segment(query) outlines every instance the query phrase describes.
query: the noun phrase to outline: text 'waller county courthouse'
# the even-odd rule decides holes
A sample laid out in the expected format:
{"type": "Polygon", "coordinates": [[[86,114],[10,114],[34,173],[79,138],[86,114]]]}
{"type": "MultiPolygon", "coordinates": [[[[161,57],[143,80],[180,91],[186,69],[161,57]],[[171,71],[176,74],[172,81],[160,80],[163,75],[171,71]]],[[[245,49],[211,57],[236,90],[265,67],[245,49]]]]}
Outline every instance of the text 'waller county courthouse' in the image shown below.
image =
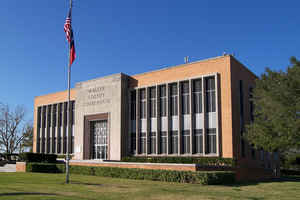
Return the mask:
{"type": "Polygon", "coordinates": [[[231,55],[222,56],[166,68],[130,76],[122,73],[112,75],[77,83],[71,91],[71,99],[70,120],[67,119],[67,91],[59,92],[36,97],[34,104],[34,152],[46,153],[65,154],[67,150],[67,144],[74,160],[119,160],[126,156],[188,156],[236,158],[251,161],[271,167],[274,155],[262,150],[258,151],[253,149],[242,137],[245,125],[253,120],[253,103],[251,99],[251,93],[257,77],[231,55]],[[67,135],[67,126],[71,126],[71,135],[67,135]]]}

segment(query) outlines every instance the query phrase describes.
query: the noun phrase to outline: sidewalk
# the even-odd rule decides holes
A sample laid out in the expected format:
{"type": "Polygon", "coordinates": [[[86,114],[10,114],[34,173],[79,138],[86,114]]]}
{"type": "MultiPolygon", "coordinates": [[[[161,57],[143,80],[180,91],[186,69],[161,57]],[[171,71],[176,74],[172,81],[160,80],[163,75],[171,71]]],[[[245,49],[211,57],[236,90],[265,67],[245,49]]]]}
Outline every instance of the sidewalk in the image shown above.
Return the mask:
{"type": "Polygon", "coordinates": [[[16,172],[16,164],[7,164],[2,167],[0,167],[0,172],[16,172]]]}

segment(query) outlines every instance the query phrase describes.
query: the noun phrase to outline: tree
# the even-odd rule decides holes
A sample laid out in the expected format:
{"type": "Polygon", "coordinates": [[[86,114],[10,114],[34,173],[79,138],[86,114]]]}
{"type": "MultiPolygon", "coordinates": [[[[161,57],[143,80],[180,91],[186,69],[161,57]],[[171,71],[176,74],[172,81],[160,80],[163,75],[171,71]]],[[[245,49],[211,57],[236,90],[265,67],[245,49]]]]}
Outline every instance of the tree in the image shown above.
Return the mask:
{"type": "Polygon", "coordinates": [[[27,140],[30,128],[30,126],[25,121],[25,110],[23,106],[17,106],[15,109],[11,110],[9,106],[4,104],[0,104],[0,144],[1,150],[8,154],[10,154],[15,153],[20,146],[25,140],[23,139],[27,140]]]}
{"type": "Polygon", "coordinates": [[[19,151],[20,153],[26,151],[32,152],[33,148],[33,127],[31,122],[30,122],[26,124],[24,129],[23,136],[24,136],[22,142],[20,143],[20,147],[19,151]]]}
{"type": "Polygon", "coordinates": [[[256,86],[253,91],[253,100],[255,109],[254,116],[254,122],[247,126],[246,131],[246,138],[257,148],[262,148],[270,152],[277,151],[282,152],[286,152],[292,149],[300,149],[300,62],[295,57],[291,57],[291,66],[288,67],[286,71],[274,71],[267,68],[265,72],[256,82],[256,86]]]}

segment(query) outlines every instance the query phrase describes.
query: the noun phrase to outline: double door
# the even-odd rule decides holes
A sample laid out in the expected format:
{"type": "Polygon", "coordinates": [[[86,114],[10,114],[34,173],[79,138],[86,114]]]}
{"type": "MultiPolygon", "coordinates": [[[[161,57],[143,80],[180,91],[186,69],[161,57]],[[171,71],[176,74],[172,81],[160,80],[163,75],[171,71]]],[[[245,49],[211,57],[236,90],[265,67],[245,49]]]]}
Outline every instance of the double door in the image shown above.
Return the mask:
{"type": "Polygon", "coordinates": [[[92,121],[91,124],[91,130],[93,141],[93,148],[92,159],[101,160],[107,160],[108,148],[108,135],[107,120],[100,120],[96,121],[92,121]]]}

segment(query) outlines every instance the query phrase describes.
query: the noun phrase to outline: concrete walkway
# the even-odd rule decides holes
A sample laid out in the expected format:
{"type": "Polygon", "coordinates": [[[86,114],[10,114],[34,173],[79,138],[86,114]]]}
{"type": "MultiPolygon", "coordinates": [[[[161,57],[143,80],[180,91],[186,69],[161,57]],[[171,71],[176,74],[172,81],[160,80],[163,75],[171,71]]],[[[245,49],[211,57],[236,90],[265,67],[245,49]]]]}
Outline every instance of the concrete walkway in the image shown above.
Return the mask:
{"type": "Polygon", "coordinates": [[[2,167],[0,167],[0,172],[16,172],[16,164],[7,164],[2,167]]]}

